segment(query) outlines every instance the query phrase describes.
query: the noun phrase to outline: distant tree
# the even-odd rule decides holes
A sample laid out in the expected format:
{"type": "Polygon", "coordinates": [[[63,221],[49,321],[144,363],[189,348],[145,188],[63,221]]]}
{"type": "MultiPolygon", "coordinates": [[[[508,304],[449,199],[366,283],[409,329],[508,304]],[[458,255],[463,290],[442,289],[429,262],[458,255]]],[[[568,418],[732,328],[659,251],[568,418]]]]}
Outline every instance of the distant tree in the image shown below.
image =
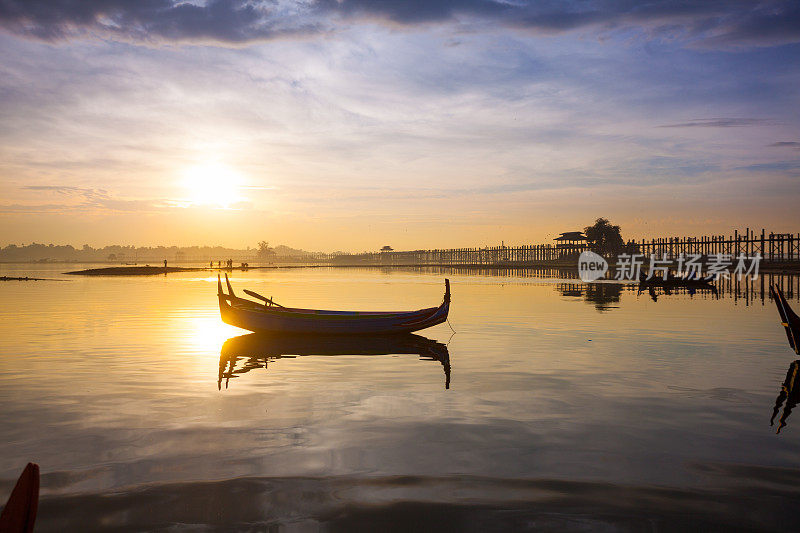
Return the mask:
{"type": "Polygon", "coordinates": [[[620,226],[611,224],[608,219],[602,218],[598,218],[592,226],[585,227],[584,230],[590,248],[601,255],[616,255],[622,253],[624,246],[624,242],[621,233],[620,226]]]}
{"type": "Polygon", "coordinates": [[[262,241],[258,243],[258,247],[257,256],[259,260],[264,261],[268,261],[276,255],[274,250],[270,248],[267,241],[262,241]]]}

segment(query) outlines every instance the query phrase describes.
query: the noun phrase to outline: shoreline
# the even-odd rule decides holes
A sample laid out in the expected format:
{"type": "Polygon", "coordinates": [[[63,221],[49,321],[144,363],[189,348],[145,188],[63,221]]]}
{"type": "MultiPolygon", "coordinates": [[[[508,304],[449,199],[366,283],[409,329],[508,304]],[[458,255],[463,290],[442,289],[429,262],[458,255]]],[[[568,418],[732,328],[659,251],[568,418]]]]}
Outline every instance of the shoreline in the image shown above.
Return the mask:
{"type": "MultiPolygon", "coordinates": [[[[185,272],[226,272],[256,270],[310,268],[369,268],[392,269],[415,268],[445,268],[475,270],[512,270],[545,269],[577,271],[577,267],[572,261],[566,262],[521,263],[486,264],[482,265],[467,263],[446,264],[442,263],[429,263],[394,265],[368,264],[337,264],[271,265],[224,268],[194,267],[129,266],[109,267],[64,272],[65,275],[103,276],[143,276],[185,272]]],[[[759,266],[759,272],[772,273],[800,274],[800,261],[763,263],[759,266]]],[[[613,270],[616,265],[612,263],[609,269],[613,270]]]]}
{"type": "Polygon", "coordinates": [[[135,276],[164,274],[176,272],[210,271],[209,267],[169,267],[147,266],[123,266],[121,267],[109,267],[66,272],[62,273],[66,275],[106,276],[135,276]]]}
{"type": "Polygon", "coordinates": [[[26,276],[21,277],[0,276],[0,281],[68,281],[54,278],[39,278],[26,276]]]}

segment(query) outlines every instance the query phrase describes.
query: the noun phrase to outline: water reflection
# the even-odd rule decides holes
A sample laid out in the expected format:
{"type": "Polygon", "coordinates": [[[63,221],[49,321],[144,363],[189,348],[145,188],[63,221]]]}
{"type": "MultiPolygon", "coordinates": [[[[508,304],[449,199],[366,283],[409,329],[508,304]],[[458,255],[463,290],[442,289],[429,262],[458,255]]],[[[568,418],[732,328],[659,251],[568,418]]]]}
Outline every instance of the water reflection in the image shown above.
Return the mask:
{"type": "Polygon", "coordinates": [[[658,297],[662,294],[668,296],[675,294],[687,294],[690,298],[694,297],[697,292],[707,292],[716,297],[720,296],[716,286],[709,281],[701,280],[669,279],[665,279],[652,278],[654,279],[641,281],[638,286],[637,295],[641,295],[646,290],[649,296],[654,302],[658,302],[658,297]],[[660,293],[657,289],[661,289],[660,293]]]}
{"type": "MultiPolygon", "coordinates": [[[[774,284],[783,288],[788,300],[800,299],[800,275],[785,271],[775,272],[766,271],[760,273],[757,280],[751,280],[749,276],[740,277],[733,275],[715,280],[710,283],[717,290],[689,291],[687,287],[676,291],[671,289],[670,293],[683,292],[714,298],[730,298],[736,301],[743,300],[746,306],[759,301],[763,305],[770,300],[769,287],[774,284]]],[[[581,282],[576,268],[532,268],[470,268],[448,267],[410,267],[404,268],[386,269],[387,272],[406,270],[425,273],[511,278],[517,278],[521,280],[528,278],[544,280],[552,279],[565,280],[575,280],[561,285],[572,285],[577,290],[587,284],[581,282]]],[[[638,290],[638,283],[622,283],[623,291],[638,290]]],[[[610,282],[614,272],[610,269],[606,283],[610,282]]],[[[653,291],[657,300],[659,291],[653,291]]]]}
{"type": "Polygon", "coordinates": [[[714,296],[718,296],[718,290],[715,285],[708,283],[680,283],[684,280],[678,280],[669,284],[659,280],[655,282],[641,283],[637,285],[605,282],[595,283],[559,283],[556,287],[562,296],[581,298],[588,303],[594,304],[595,308],[601,312],[618,308],[620,300],[623,290],[636,290],[638,296],[645,292],[656,303],[661,295],[671,296],[675,294],[687,294],[691,297],[698,293],[708,293],[714,296]]]}
{"type": "Polygon", "coordinates": [[[620,302],[620,297],[625,285],[617,283],[561,283],[557,285],[557,289],[563,296],[583,298],[588,303],[592,303],[598,311],[603,311],[620,307],[616,305],[612,305],[620,302]]]}
{"type": "Polygon", "coordinates": [[[413,334],[389,336],[366,336],[354,337],[332,336],[299,336],[252,333],[230,338],[224,343],[221,349],[219,364],[218,387],[221,391],[223,379],[227,390],[231,379],[255,369],[263,368],[267,371],[269,363],[278,359],[312,355],[325,356],[354,355],[418,354],[422,360],[440,362],[444,370],[445,378],[445,389],[449,389],[451,370],[449,352],[446,345],[437,341],[413,334]]]}
{"type": "Polygon", "coordinates": [[[780,417],[778,427],[776,433],[780,433],[781,429],[787,425],[786,421],[797,404],[800,399],[800,387],[796,387],[798,374],[800,367],[800,360],[793,361],[788,370],[775,404],[770,422],[770,426],[774,426],[774,421],[783,406],[783,412],[780,417]]]}

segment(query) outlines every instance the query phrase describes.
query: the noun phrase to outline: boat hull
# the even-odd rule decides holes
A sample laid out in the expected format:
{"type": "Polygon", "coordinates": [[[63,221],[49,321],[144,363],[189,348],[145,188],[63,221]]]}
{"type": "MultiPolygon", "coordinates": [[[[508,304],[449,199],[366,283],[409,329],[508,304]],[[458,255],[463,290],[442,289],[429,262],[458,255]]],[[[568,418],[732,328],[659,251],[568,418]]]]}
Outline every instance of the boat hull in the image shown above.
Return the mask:
{"type": "Polygon", "coordinates": [[[287,308],[263,305],[244,299],[236,297],[228,284],[230,294],[223,294],[220,284],[219,299],[220,312],[223,322],[253,332],[277,332],[297,334],[352,335],[374,335],[411,333],[443,323],[447,320],[450,300],[449,281],[446,280],[446,291],[443,303],[439,306],[415,311],[387,313],[332,311],[287,308]]]}
{"type": "Polygon", "coordinates": [[[710,281],[704,280],[689,280],[677,278],[669,279],[666,280],[653,278],[649,280],[640,281],[640,287],[652,287],[681,288],[710,289],[715,289],[715,287],[710,281]]]}
{"type": "Polygon", "coordinates": [[[782,324],[785,330],[790,347],[794,350],[796,354],[800,355],[800,318],[790,307],[781,289],[776,285],[770,285],[770,292],[775,302],[779,312],[782,324]]]}

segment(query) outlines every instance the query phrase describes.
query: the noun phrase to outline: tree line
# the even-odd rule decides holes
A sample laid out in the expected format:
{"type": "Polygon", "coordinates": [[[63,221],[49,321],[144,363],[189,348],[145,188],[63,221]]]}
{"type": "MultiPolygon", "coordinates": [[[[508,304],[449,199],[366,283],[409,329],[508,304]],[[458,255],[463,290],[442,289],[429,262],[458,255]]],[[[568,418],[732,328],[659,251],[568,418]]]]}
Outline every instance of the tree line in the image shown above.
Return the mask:
{"type": "Polygon", "coordinates": [[[54,261],[79,262],[136,262],[159,261],[166,259],[170,261],[201,261],[234,259],[234,261],[258,259],[267,261],[280,255],[297,255],[307,253],[283,245],[272,248],[263,240],[257,248],[238,249],[220,246],[195,246],[183,247],[173,246],[139,247],[128,245],[112,245],[96,248],[86,244],[79,248],[71,245],[65,245],[34,243],[23,245],[10,244],[0,249],[0,262],[54,261]]]}

